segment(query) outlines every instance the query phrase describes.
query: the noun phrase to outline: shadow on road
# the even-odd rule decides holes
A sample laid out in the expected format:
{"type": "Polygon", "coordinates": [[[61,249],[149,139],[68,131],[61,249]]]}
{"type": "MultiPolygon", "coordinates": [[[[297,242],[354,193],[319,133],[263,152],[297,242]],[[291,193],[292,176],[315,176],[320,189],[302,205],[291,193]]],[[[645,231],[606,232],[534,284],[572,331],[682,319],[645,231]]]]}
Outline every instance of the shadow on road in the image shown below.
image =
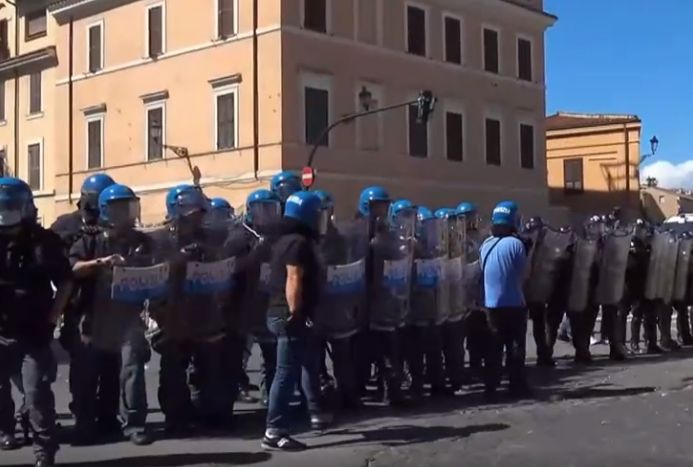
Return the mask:
{"type": "Polygon", "coordinates": [[[172,454],[158,455],[125,458],[100,461],[90,461],[82,463],[78,463],[60,464],[66,467],[121,467],[125,465],[129,467],[182,467],[198,465],[216,465],[223,466],[250,465],[268,461],[271,457],[270,453],[260,452],[236,452],[232,453],[227,453],[172,454]]]}
{"type": "Polygon", "coordinates": [[[465,427],[433,426],[429,427],[423,426],[406,425],[392,426],[369,430],[356,430],[346,429],[326,432],[325,435],[347,435],[351,436],[358,435],[362,438],[320,444],[320,443],[311,444],[311,449],[320,449],[367,443],[375,443],[390,447],[394,447],[433,442],[445,439],[463,439],[478,433],[503,431],[511,427],[506,424],[498,423],[494,424],[473,425],[465,427]]]}
{"type": "Polygon", "coordinates": [[[581,388],[565,392],[559,396],[564,400],[579,399],[606,398],[611,397],[626,397],[639,395],[654,392],[657,388],[649,386],[645,386],[641,387],[613,388],[602,388],[593,387],[581,388]]]}

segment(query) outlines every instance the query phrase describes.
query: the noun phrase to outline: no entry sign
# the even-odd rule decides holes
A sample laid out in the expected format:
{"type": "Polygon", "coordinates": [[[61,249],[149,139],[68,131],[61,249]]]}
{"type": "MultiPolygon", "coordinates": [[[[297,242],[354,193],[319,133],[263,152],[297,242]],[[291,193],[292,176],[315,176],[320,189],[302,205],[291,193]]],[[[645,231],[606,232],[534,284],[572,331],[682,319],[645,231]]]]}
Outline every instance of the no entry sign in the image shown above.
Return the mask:
{"type": "Polygon", "coordinates": [[[301,177],[303,186],[306,188],[310,188],[315,182],[315,178],[316,174],[314,169],[308,166],[303,168],[301,177]]]}

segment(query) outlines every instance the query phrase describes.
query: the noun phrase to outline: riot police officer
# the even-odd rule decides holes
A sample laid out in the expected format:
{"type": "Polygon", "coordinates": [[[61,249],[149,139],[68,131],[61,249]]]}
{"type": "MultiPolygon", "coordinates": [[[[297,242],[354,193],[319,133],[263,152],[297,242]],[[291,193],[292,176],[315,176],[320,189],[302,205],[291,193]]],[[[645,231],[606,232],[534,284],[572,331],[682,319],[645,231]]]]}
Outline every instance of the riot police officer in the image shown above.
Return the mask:
{"type": "MultiPolygon", "coordinates": [[[[65,314],[60,334],[60,342],[70,355],[70,388],[73,398],[71,405],[76,420],[72,444],[77,445],[88,445],[95,441],[98,435],[108,436],[120,431],[120,425],[117,419],[119,399],[119,353],[97,350],[90,342],[92,311],[87,308],[91,305],[97,284],[93,277],[79,279],[76,285],[76,291],[65,314]],[[90,370],[96,368],[96,372],[90,370]]],[[[102,229],[99,225],[99,212],[98,197],[102,191],[116,183],[106,174],[96,174],[89,177],[83,182],[80,199],[78,203],[81,225],[77,232],[66,231],[59,226],[54,228],[61,232],[65,241],[69,242],[68,251],[76,243],[80,242],[83,250],[90,253],[94,250],[97,238],[102,229]]],[[[55,224],[61,224],[60,218],[55,224]]]]}
{"type": "Polygon", "coordinates": [[[37,225],[37,212],[30,187],[20,179],[0,177],[0,259],[0,299],[2,306],[0,312],[0,449],[11,449],[17,447],[15,439],[15,416],[10,383],[11,375],[21,375],[26,409],[33,434],[37,467],[53,467],[58,446],[55,436],[55,402],[51,386],[56,377],[57,366],[51,347],[55,326],[69,299],[72,287],[72,274],[59,237],[37,225]],[[58,289],[54,296],[51,283],[58,289]]]}
{"type": "MultiPolygon", "coordinates": [[[[287,197],[284,213],[284,221],[281,226],[281,234],[272,247],[270,263],[270,306],[268,312],[268,329],[277,336],[277,369],[270,393],[266,432],[262,442],[263,449],[293,451],[305,449],[304,445],[289,436],[290,401],[302,370],[304,374],[319,371],[319,349],[311,343],[315,341],[310,325],[320,293],[317,278],[319,265],[315,247],[318,236],[318,224],[320,213],[320,199],[312,192],[302,191],[287,197]]],[[[312,416],[320,413],[319,387],[303,384],[303,388],[312,416]]]]}
{"type": "Polygon", "coordinates": [[[280,201],[283,205],[291,194],[295,193],[302,190],[302,185],[300,177],[295,173],[288,171],[284,171],[273,176],[270,182],[270,190],[280,201]]]}
{"type": "MultiPolygon", "coordinates": [[[[134,229],[140,213],[139,199],[130,187],[117,184],[104,189],[99,196],[99,221],[104,230],[97,235],[94,246],[87,252],[83,242],[77,242],[71,247],[70,256],[76,278],[93,277],[97,284],[87,308],[91,313],[90,345],[101,351],[119,353],[120,415],[123,432],[134,445],[148,445],[152,440],[146,429],[147,403],[145,375],[145,365],[150,359],[150,349],[145,336],[145,324],[142,319],[143,300],[116,295],[113,285],[116,275],[116,267],[124,266],[141,267],[151,266],[153,262],[153,252],[150,238],[134,229]]],[[[80,368],[80,372],[96,374],[98,370],[96,362],[92,362],[91,368],[80,368]]]]}

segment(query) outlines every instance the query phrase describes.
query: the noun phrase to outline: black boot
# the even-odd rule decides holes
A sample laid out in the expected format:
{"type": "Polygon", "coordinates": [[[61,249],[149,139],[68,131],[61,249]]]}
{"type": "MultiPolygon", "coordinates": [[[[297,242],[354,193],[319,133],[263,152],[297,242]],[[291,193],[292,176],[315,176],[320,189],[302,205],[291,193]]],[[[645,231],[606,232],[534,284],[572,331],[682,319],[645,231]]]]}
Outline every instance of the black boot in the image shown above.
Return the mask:
{"type": "Polygon", "coordinates": [[[664,351],[658,346],[657,331],[657,316],[655,310],[651,309],[644,314],[644,335],[647,346],[646,352],[651,355],[654,354],[660,354],[664,351]]]}
{"type": "Polygon", "coordinates": [[[640,336],[642,321],[642,315],[638,313],[634,313],[631,323],[631,334],[630,347],[632,352],[636,354],[642,353],[642,349],[640,346],[640,336]]]}
{"type": "Polygon", "coordinates": [[[625,346],[625,331],[627,320],[627,310],[610,309],[606,314],[607,318],[611,322],[609,327],[611,331],[609,338],[610,352],[610,359],[616,361],[622,361],[627,359],[628,352],[625,346]]]}
{"type": "Polygon", "coordinates": [[[533,335],[536,347],[537,355],[537,366],[542,367],[549,367],[556,366],[550,354],[547,341],[546,322],[546,307],[542,305],[535,305],[537,304],[531,306],[531,315],[533,331],[533,335]]]}
{"type": "Polygon", "coordinates": [[[662,305],[658,308],[658,312],[660,335],[660,347],[665,351],[675,351],[680,349],[680,346],[673,340],[671,335],[672,313],[672,308],[668,305],[662,305]]]}
{"type": "Polygon", "coordinates": [[[589,349],[590,343],[591,329],[588,329],[586,313],[571,313],[569,316],[570,323],[572,331],[572,338],[575,351],[574,361],[578,364],[588,364],[592,363],[592,357],[589,349]]]}
{"type": "Polygon", "coordinates": [[[688,307],[684,305],[680,305],[677,309],[677,320],[678,340],[680,344],[686,346],[693,345],[693,336],[691,332],[689,317],[689,312],[688,307]]]}

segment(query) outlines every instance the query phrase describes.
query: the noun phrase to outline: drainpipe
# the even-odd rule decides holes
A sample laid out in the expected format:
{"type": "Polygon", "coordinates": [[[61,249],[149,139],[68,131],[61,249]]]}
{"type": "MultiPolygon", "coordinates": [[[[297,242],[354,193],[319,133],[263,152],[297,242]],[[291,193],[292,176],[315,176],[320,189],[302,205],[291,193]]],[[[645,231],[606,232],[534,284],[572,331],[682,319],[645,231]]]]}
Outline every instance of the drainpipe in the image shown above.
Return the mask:
{"type": "MultiPolygon", "coordinates": [[[[13,168],[15,177],[19,177],[19,152],[20,148],[19,137],[20,136],[19,129],[19,77],[19,73],[17,69],[15,69],[14,74],[14,166],[13,168]]],[[[15,38],[14,51],[14,56],[18,58],[20,49],[19,46],[19,14],[17,5],[13,3],[12,4],[15,10],[14,33],[15,38]]]]}
{"type": "Polygon", "coordinates": [[[626,182],[625,186],[626,190],[626,206],[630,208],[630,199],[631,195],[630,191],[631,187],[631,173],[630,156],[629,137],[629,133],[627,123],[624,123],[625,149],[626,176],[626,182]]]}
{"type": "Polygon", "coordinates": [[[72,196],[73,190],[73,169],[74,171],[73,163],[74,161],[73,156],[74,144],[73,127],[74,123],[73,118],[73,109],[74,101],[73,94],[74,48],[74,21],[72,17],[70,17],[69,24],[69,37],[68,52],[69,56],[68,61],[68,72],[69,76],[68,85],[68,163],[68,201],[71,206],[73,202],[72,196]]]}
{"type": "Polygon", "coordinates": [[[258,0],[253,0],[253,35],[252,39],[253,43],[253,158],[254,174],[255,180],[259,179],[258,175],[259,171],[259,89],[258,66],[258,37],[257,33],[258,25],[258,0]]]}

